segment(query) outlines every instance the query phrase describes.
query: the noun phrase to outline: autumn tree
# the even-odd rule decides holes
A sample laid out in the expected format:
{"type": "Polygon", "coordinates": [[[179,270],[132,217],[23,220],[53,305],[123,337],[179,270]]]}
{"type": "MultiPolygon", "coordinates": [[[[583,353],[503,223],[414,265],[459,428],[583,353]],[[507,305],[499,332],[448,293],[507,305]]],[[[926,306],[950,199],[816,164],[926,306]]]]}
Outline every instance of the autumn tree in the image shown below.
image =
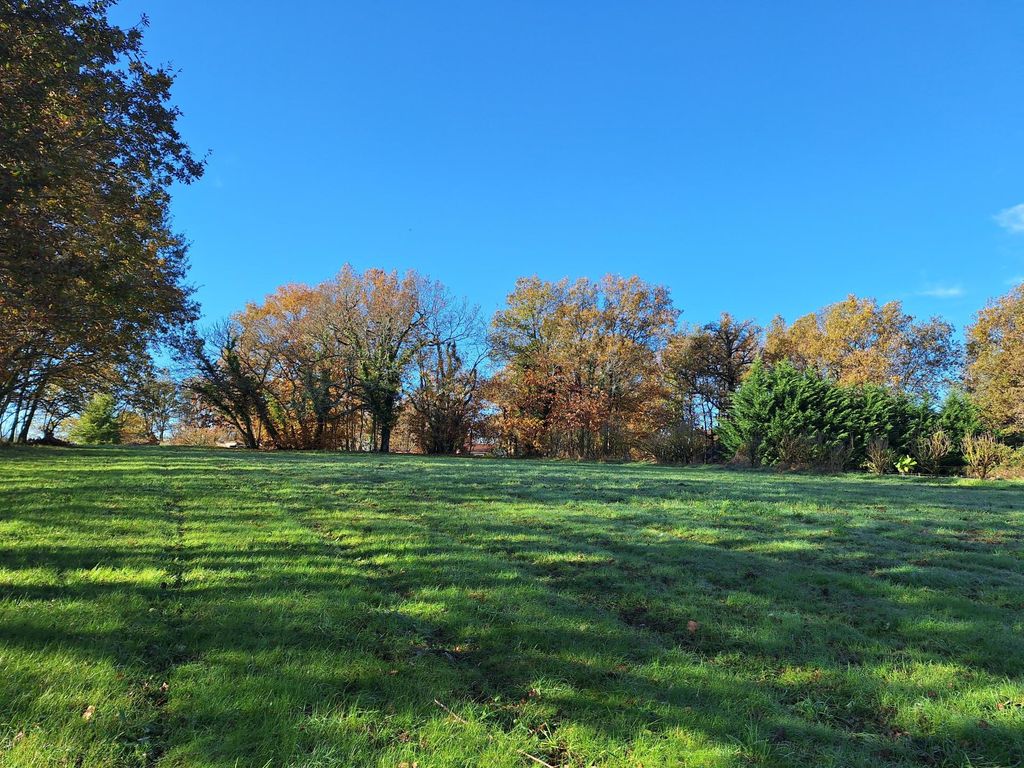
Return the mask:
{"type": "Polygon", "coordinates": [[[442,284],[411,271],[403,275],[372,268],[361,274],[346,265],[336,278],[326,285],[340,311],[335,329],[337,336],[351,353],[354,364],[355,389],[362,407],[371,417],[372,447],[383,454],[390,450],[391,434],[398,420],[403,395],[419,354],[426,346],[454,340],[445,337],[436,321],[454,301],[442,284]]]}
{"type": "Polygon", "coordinates": [[[269,375],[269,365],[260,369],[240,354],[239,347],[240,328],[237,323],[226,322],[214,326],[203,332],[192,332],[178,342],[177,353],[187,373],[183,386],[202,406],[211,410],[234,429],[248,448],[259,448],[264,440],[264,432],[270,442],[277,443],[279,439],[275,422],[271,419],[266,386],[269,375]]]}
{"type": "Polygon", "coordinates": [[[144,356],[151,340],[193,318],[195,309],[183,279],[187,265],[185,242],[171,230],[168,208],[170,186],[198,179],[204,169],[177,132],[178,109],[170,103],[172,71],[150,65],[144,58],[141,27],[124,30],[107,21],[111,0],[40,0],[0,5],[0,418],[7,439],[26,440],[45,396],[100,368],[144,356]]]}
{"type": "Polygon", "coordinates": [[[966,381],[973,398],[981,409],[983,417],[991,427],[1016,440],[1024,438],[1024,285],[1019,285],[1004,296],[991,302],[979,312],[975,321],[967,330],[967,358],[966,381]]]}
{"type": "Polygon", "coordinates": [[[954,338],[952,325],[936,317],[921,322],[904,312],[900,301],[893,301],[880,305],[873,299],[860,299],[851,294],[846,299],[799,318],[790,326],[777,316],[768,329],[764,355],[769,363],[788,360],[800,369],[809,368],[844,385],[879,384],[917,395],[935,395],[950,379],[960,361],[961,351],[954,338]]]}
{"type": "MultiPolygon", "coordinates": [[[[452,297],[443,286],[411,271],[404,276],[373,269],[360,273],[346,265],[336,277],[315,286],[285,285],[260,302],[254,302],[204,338],[194,337],[180,347],[182,359],[187,363],[186,387],[232,426],[250,447],[269,445],[281,448],[361,448],[365,445],[383,452],[390,450],[391,435],[407,396],[416,386],[416,369],[424,374],[428,347],[443,355],[451,355],[476,312],[452,297]]],[[[439,386],[457,372],[446,366],[441,378],[433,382],[439,386]]],[[[420,375],[420,388],[427,379],[420,375]]],[[[428,402],[424,392],[420,404],[428,402]]]]}
{"type": "Polygon", "coordinates": [[[482,379],[480,371],[481,358],[466,361],[457,343],[451,341],[428,344],[417,357],[418,385],[410,391],[408,398],[413,410],[412,426],[419,448],[427,454],[454,454],[466,447],[470,441],[473,428],[479,420],[482,403],[480,397],[482,379]]]}
{"type": "Polygon", "coordinates": [[[551,452],[550,437],[562,370],[556,350],[558,345],[558,323],[556,318],[559,308],[567,299],[568,281],[548,282],[535,276],[517,279],[514,290],[508,296],[505,309],[497,311],[492,321],[489,341],[494,361],[505,366],[492,378],[486,395],[496,403],[500,411],[501,430],[515,455],[538,456],[551,452]]]}
{"type": "Polygon", "coordinates": [[[574,382],[585,394],[588,388],[595,393],[602,419],[593,438],[581,429],[580,450],[582,455],[629,457],[638,438],[651,430],[650,405],[661,395],[661,383],[657,375],[657,356],[675,328],[679,313],[672,304],[667,287],[645,283],[636,277],[624,278],[608,275],[590,286],[579,280],[569,298],[578,296],[581,301],[570,301],[566,309],[571,322],[573,354],[581,364],[577,369],[574,382]]]}
{"type": "Polygon", "coordinates": [[[663,367],[672,405],[677,414],[701,426],[706,433],[710,433],[719,415],[728,410],[732,396],[762,351],[762,329],[752,320],[737,321],[728,313],[722,313],[720,320],[673,335],[663,353],[663,367]]]}
{"type": "Polygon", "coordinates": [[[314,287],[293,284],[281,287],[261,303],[251,303],[233,318],[239,330],[237,350],[242,366],[262,382],[262,393],[267,402],[277,447],[320,449],[337,446],[337,432],[343,419],[354,410],[355,358],[340,329],[348,312],[348,305],[341,303],[328,284],[314,287]]]}
{"type": "Polygon", "coordinates": [[[156,369],[148,366],[128,384],[125,398],[128,406],[140,419],[143,432],[162,443],[182,408],[181,392],[178,382],[174,380],[167,369],[156,369]]]}
{"type": "Polygon", "coordinates": [[[488,392],[501,411],[501,423],[514,452],[523,455],[561,455],[581,457],[627,456],[636,444],[636,436],[650,429],[648,406],[658,399],[660,383],[655,373],[657,355],[674,329],[677,316],[667,289],[632,278],[609,275],[598,281],[587,280],[548,282],[535,277],[519,279],[504,308],[495,314],[490,335],[493,358],[504,367],[495,375],[488,392]]]}
{"type": "Polygon", "coordinates": [[[483,379],[481,369],[487,358],[485,331],[480,320],[478,308],[463,301],[447,300],[427,320],[425,342],[415,357],[415,385],[410,388],[407,397],[412,411],[410,421],[419,448],[426,453],[455,454],[471,443],[473,429],[479,427],[483,405],[481,394],[483,379]]]}

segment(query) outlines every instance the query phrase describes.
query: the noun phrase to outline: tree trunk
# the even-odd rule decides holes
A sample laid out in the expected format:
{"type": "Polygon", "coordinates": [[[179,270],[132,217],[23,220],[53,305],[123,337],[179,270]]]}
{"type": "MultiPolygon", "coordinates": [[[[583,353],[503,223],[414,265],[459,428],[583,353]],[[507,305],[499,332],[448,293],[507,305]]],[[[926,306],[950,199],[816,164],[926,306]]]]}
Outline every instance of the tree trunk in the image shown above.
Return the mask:
{"type": "Polygon", "coordinates": [[[33,422],[39,403],[40,398],[45,384],[45,377],[43,377],[30,397],[29,403],[26,407],[25,413],[19,434],[18,433],[17,442],[25,444],[28,440],[29,431],[33,422]]]}
{"type": "Polygon", "coordinates": [[[33,401],[23,424],[18,438],[18,442],[25,443],[28,441],[28,436],[30,428],[34,419],[38,404],[38,400],[33,400],[33,401]]]}

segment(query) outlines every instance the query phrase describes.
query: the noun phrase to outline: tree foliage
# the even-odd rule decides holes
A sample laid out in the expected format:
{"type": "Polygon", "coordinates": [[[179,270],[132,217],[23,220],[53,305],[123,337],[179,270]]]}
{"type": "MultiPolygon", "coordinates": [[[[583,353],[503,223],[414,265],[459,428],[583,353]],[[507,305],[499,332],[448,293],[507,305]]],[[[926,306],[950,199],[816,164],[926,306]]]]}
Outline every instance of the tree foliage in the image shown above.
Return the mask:
{"type": "Polygon", "coordinates": [[[1018,441],[1024,440],[1024,283],[991,303],[979,313],[975,322],[967,330],[968,360],[966,382],[973,397],[981,409],[990,427],[1018,441]]]}
{"type": "Polygon", "coordinates": [[[809,368],[844,385],[877,384],[919,395],[936,394],[949,382],[960,361],[961,352],[954,338],[952,325],[936,317],[921,322],[904,312],[900,302],[893,301],[880,305],[873,299],[860,299],[851,294],[846,299],[799,318],[789,327],[777,316],[767,331],[765,354],[767,362],[789,361],[799,368],[809,368]]]}
{"type": "Polygon", "coordinates": [[[79,443],[88,444],[119,444],[121,440],[121,420],[117,410],[117,402],[112,394],[102,393],[94,396],[85,408],[78,419],[71,433],[72,440],[79,443]]]}
{"type": "Polygon", "coordinates": [[[505,306],[494,315],[490,338],[495,361],[504,366],[491,383],[489,395],[499,409],[501,429],[513,454],[605,458],[628,458],[651,429],[652,409],[663,396],[658,370],[658,354],[675,328],[678,311],[674,308],[667,288],[609,274],[599,281],[586,280],[549,282],[536,277],[519,279],[505,306]]]}
{"type": "Polygon", "coordinates": [[[144,355],[151,340],[191,319],[196,311],[184,280],[187,246],[171,229],[168,211],[170,185],[199,178],[203,168],[177,132],[178,109],[169,102],[173,73],[145,62],[140,28],[122,29],[107,21],[110,0],[39,0],[0,5],[0,413],[9,439],[25,440],[47,392],[144,355]]]}
{"type": "Polygon", "coordinates": [[[179,384],[171,376],[168,370],[156,370],[148,366],[130,382],[126,392],[126,401],[131,411],[139,417],[140,431],[145,437],[154,439],[158,442],[163,442],[182,410],[183,406],[179,384]]]}
{"type": "Polygon", "coordinates": [[[481,358],[470,361],[464,360],[457,343],[449,341],[430,344],[417,357],[418,385],[409,392],[409,401],[412,407],[411,423],[417,444],[425,454],[456,454],[471,445],[474,429],[480,428],[482,404],[479,394],[482,381],[480,370],[481,358]]]}
{"type": "Polygon", "coordinates": [[[916,440],[932,431],[936,417],[928,402],[901,392],[874,384],[842,385],[809,368],[801,370],[787,360],[773,365],[758,363],[734,395],[728,418],[721,425],[722,440],[732,453],[741,455],[754,465],[823,466],[838,469],[858,467],[866,461],[869,446],[873,440],[884,440],[887,447],[897,454],[909,454],[916,440]]]}
{"type": "Polygon", "coordinates": [[[701,443],[701,451],[707,454],[719,417],[728,412],[732,396],[762,352],[762,329],[752,320],[737,321],[729,313],[723,313],[719,320],[693,329],[687,329],[671,337],[662,357],[667,394],[665,416],[671,423],[665,438],[684,442],[677,447],[692,445],[694,437],[701,443]]]}
{"type": "Polygon", "coordinates": [[[446,308],[448,299],[442,286],[411,271],[404,275],[372,269],[360,274],[346,266],[331,287],[338,292],[344,311],[337,332],[350,352],[354,364],[356,393],[362,409],[370,416],[372,447],[384,453],[389,452],[392,431],[397,423],[404,385],[420,351],[430,343],[443,341],[431,333],[431,319],[437,319],[446,308]]]}
{"type": "MultiPolygon", "coordinates": [[[[424,372],[430,349],[459,357],[457,348],[476,316],[475,310],[452,298],[443,286],[411,271],[404,276],[372,269],[360,274],[347,265],[336,277],[316,286],[285,285],[260,303],[251,304],[223,324],[186,340],[179,348],[190,369],[185,387],[237,431],[248,447],[374,449],[387,453],[405,398],[417,388],[415,372],[419,371],[418,403],[427,410],[424,372]]],[[[433,384],[435,390],[457,371],[447,369],[433,384]]],[[[470,400],[476,395],[475,383],[468,392],[470,400]]]]}

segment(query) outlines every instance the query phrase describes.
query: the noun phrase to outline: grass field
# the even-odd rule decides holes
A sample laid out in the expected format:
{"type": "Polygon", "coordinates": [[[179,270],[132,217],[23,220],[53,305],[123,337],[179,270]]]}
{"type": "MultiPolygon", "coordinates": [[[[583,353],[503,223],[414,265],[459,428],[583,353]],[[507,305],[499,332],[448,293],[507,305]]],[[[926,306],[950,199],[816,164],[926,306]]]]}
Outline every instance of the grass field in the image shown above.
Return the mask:
{"type": "Polygon", "coordinates": [[[1024,758],[1024,485],[892,478],[787,476],[723,470],[533,462],[140,448],[0,450],[0,766],[540,766],[1014,766],[1024,758]]]}

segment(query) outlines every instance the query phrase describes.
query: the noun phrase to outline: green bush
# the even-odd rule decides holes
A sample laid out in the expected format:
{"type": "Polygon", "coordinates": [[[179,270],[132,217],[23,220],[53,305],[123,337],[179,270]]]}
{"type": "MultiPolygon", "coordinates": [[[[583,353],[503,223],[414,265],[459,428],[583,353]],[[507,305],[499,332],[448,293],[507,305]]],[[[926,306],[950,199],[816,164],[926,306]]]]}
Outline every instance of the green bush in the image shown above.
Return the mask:
{"type": "Polygon", "coordinates": [[[734,395],[730,410],[720,427],[721,442],[733,454],[749,460],[752,465],[805,466],[838,469],[864,466],[868,458],[868,446],[875,438],[883,440],[894,454],[910,454],[913,446],[921,437],[930,434],[936,425],[936,416],[928,403],[881,386],[842,386],[809,370],[799,370],[786,361],[773,366],[758,363],[734,395]]]}
{"type": "Polygon", "coordinates": [[[917,466],[917,462],[913,457],[906,455],[900,457],[895,461],[894,465],[898,473],[902,475],[910,474],[917,466]]]}
{"type": "Polygon", "coordinates": [[[952,446],[944,462],[948,469],[955,469],[963,466],[966,462],[962,449],[964,439],[980,434],[984,429],[979,409],[967,394],[957,389],[952,389],[943,402],[938,415],[938,426],[949,438],[952,446]]]}
{"type": "Polygon", "coordinates": [[[116,402],[113,396],[106,394],[96,394],[83,411],[71,432],[70,436],[73,442],[85,444],[119,444],[121,440],[121,423],[116,411],[116,402]]]}

